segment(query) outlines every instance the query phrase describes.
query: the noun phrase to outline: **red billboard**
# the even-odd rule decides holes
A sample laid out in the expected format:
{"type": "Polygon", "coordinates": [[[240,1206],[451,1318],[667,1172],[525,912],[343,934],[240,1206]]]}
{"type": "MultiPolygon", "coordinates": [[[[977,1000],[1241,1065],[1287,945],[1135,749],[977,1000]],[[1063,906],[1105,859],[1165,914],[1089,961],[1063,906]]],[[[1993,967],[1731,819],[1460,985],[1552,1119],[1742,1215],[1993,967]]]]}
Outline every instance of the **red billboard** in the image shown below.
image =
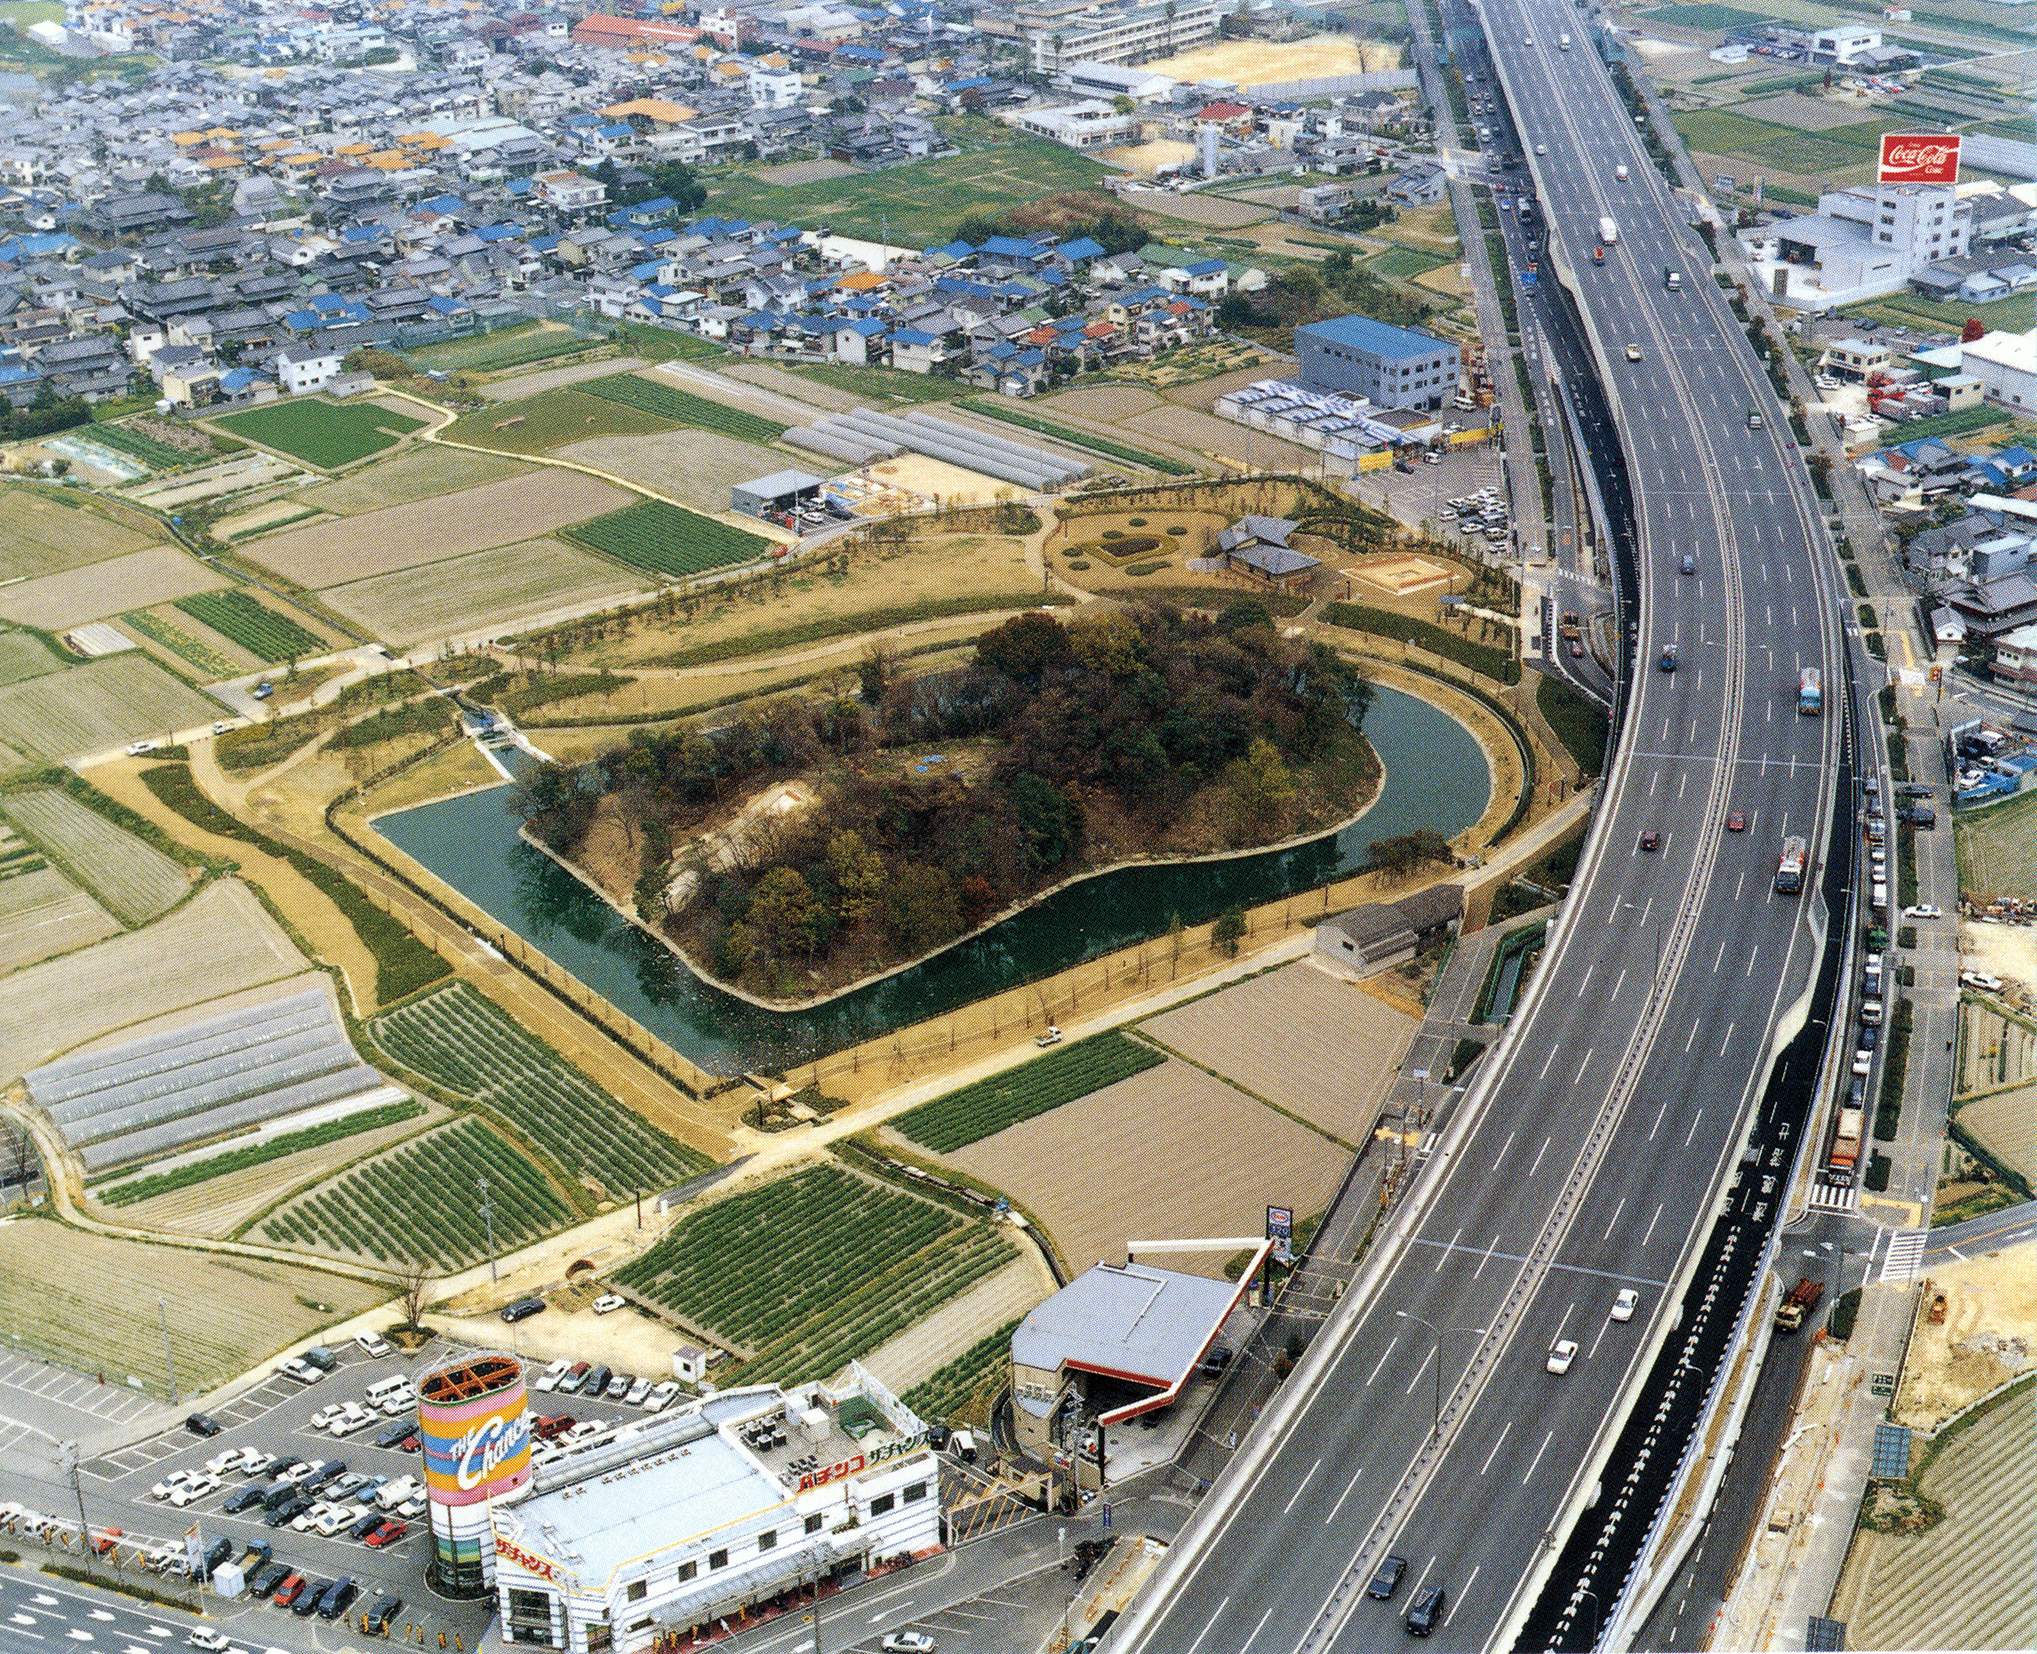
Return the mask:
{"type": "Polygon", "coordinates": [[[1957,182],[1961,139],[1958,134],[1884,134],[1881,140],[1878,179],[1881,184],[1904,183],[1951,185],[1957,182]]]}

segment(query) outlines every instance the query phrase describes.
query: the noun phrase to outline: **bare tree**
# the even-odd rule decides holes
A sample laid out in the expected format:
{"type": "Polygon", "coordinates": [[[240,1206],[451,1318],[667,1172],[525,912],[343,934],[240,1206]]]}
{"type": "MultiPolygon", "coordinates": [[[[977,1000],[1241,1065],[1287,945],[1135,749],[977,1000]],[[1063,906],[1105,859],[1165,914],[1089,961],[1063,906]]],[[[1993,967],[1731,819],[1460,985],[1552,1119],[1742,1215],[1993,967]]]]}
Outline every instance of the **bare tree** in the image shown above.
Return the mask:
{"type": "Polygon", "coordinates": [[[420,1318],[432,1283],[428,1265],[422,1262],[414,1262],[407,1265],[398,1277],[399,1295],[404,1314],[404,1327],[414,1330],[420,1328],[420,1318]]]}

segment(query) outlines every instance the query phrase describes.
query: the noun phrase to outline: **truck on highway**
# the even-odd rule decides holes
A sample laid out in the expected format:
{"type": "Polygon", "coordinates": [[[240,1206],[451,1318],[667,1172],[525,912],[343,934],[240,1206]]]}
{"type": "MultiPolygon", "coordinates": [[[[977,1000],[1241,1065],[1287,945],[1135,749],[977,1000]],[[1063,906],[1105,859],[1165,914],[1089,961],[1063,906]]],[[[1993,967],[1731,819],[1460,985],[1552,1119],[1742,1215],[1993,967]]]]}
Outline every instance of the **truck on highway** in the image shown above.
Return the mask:
{"type": "Polygon", "coordinates": [[[1751,431],[1759,431],[1765,429],[1765,421],[1763,415],[1756,410],[1750,409],[1747,414],[1746,423],[1746,428],[1751,431]]]}
{"type": "Polygon", "coordinates": [[[1822,681],[1820,669],[1807,667],[1800,671],[1798,684],[1797,709],[1800,715],[1816,716],[1822,712],[1822,681]]]}
{"type": "Polygon", "coordinates": [[[1822,1283],[1806,1278],[1800,1278],[1799,1282],[1778,1308],[1775,1319],[1777,1331],[1793,1332],[1801,1328],[1806,1318],[1821,1300],[1824,1288],[1822,1283]]]}
{"type": "Polygon", "coordinates": [[[1860,1154],[1864,1115],[1864,1107],[1848,1106],[1840,1109],[1835,1127],[1832,1146],[1827,1163],[1827,1182],[1840,1187],[1850,1187],[1855,1180],[1860,1154]]]}
{"type": "Polygon", "coordinates": [[[1598,221],[1599,240],[1607,247],[1615,245],[1618,238],[1618,227],[1616,222],[1611,216],[1601,216],[1598,221]]]}
{"type": "Polygon", "coordinates": [[[1665,267],[1664,276],[1665,289],[1672,292],[1681,291],[1681,273],[1670,267],[1665,267]]]}
{"type": "Polygon", "coordinates": [[[1567,53],[1571,48],[1571,36],[1567,33],[1559,33],[1559,49],[1567,53]]]}
{"type": "Polygon", "coordinates": [[[1778,893],[1793,894],[1802,891],[1807,857],[1807,843],[1803,837],[1793,835],[1783,839],[1775,881],[1775,888],[1778,893]]]}

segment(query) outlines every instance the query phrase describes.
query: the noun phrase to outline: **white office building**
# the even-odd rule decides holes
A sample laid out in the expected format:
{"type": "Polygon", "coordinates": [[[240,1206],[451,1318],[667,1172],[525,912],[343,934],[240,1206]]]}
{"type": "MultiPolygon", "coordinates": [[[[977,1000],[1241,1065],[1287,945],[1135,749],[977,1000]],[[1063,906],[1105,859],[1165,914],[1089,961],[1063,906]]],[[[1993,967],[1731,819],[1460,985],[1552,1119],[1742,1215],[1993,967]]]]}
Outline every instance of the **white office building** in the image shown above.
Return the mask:
{"type": "Polygon", "coordinates": [[[1216,0],[1155,0],[1150,3],[1095,3],[1091,0],[1051,0],[1021,9],[1015,21],[1029,44],[1034,72],[1052,76],[1077,63],[1135,64],[1166,57],[1216,38],[1228,8],[1216,0]]]}
{"type": "Polygon", "coordinates": [[[940,1545],[938,1468],[922,1423],[875,1378],[853,1363],[839,1388],[757,1386],[720,1393],[673,1413],[628,1422],[534,1468],[527,1495],[491,1510],[501,1633],[509,1644],[591,1654],[637,1654],[663,1636],[682,1635],[877,1565],[936,1550],[940,1545]]]}
{"type": "Polygon", "coordinates": [[[1794,307],[1820,311],[1899,291],[1918,271],[1968,252],[1973,209],[1948,185],[1886,184],[1829,191],[1819,199],[1819,213],[1781,221],[1741,237],[1770,297],[1794,307]]]}

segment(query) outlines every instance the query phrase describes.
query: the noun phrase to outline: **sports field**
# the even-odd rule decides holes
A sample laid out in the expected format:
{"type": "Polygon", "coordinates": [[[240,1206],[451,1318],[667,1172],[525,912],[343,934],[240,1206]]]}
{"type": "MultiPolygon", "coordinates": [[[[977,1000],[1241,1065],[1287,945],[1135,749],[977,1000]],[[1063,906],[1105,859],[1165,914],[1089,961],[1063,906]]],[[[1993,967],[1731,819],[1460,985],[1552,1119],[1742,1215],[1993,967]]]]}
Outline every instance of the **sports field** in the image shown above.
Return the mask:
{"type": "Polygon", "coordinates": [[[138,651],[89,662],[72,669],[0,688],[0,740],[31,756],[55,760],[116,747],[145,736],[161,739],[172,730],[204,725],[219,716],[220,706],[177,680],[153,660],[138,651]]]}
{"type": "Polygon", "coordinates": [[[284,453],[321,469],[336,469],[392,447],[403,435],[423,427],[423,419],[395,412],[368,401],[340,403],[304,400],[277,403],[219,417],[213,422],[237,437],[284,453]]]}
{"type": "Polygon", "coordinates": [[[107,518],[83,493],[15,485],[0,487],[0,580],[30,579],[96,562],[149,546],[155,538],[107,518]]]}
{"type": "Polygon", "coordinates": [[[279,533],[245,547],[244,555],[299,585],[320,590],[539,536],[626,505],[632,496],[614,485],[572,471],[518,469],[518,474],[453,492],[438,493],[348,518],[279,533]]]}
{"type": "Polygon", "coordinates": [[[498,620],[507,623],[554,609],[641,590],[646,582],[621,574],[612,564],[548,537],[468,554],[331,588],[320,595],[327,604],[389,642],[410,644],[456,636],[498,620]]]}
{"type": "Polygon", "coordinates": [[[873,238],[886,234],[892,245],[931,246],[951,239],[959,222],[974,214],[998,214],[1028,200],[1094,185],[1107,169],[1067,148],[1045,140],[1026,139],[897,167],[788,187],[770,185],[754,172],[735,171],[709,183],[709,212],[815,227],[824,222],[834,233],[873,238]]]}
{"type": "Polygon", "coordinates": [[[0,618],[54,632],[122,612],[217,589],[229,583],[224,577],[175,546],[155,545],[63,572],[54,572],[0,589],[0,618]]]}

